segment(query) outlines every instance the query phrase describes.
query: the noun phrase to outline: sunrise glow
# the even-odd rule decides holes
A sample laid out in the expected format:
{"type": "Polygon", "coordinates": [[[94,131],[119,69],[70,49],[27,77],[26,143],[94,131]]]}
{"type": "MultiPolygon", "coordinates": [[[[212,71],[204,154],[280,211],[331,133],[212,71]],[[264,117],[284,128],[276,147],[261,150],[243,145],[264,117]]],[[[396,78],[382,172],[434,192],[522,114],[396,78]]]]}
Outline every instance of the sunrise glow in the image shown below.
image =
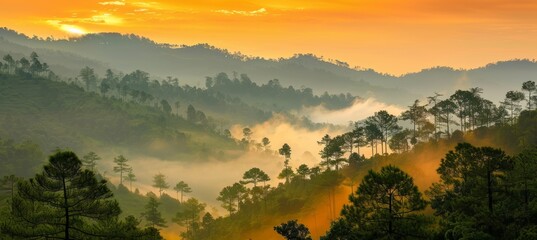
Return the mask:
{"type": "Polygon", "coordinates": [[[60,29],[68,33],[76,35],[82,35],[86,34],[86,32],[80,28],[76,27],[77,26],[67,25],[62,25],[60,29]]]}
{"type": "Polygon", "coordinates": [[[386,0],[334,1],[284,1],[280,0],[254,1],[178,1],[164,0],[145,1],[113,0],[95,0],[81,1],[53,0],[24,2],[16,1],[5,1],[0,11],[3,26],[25,33],[45,37],[66,37],[66,33],[79,35],[89,32],[116,32],[143,35],[159,42],[178,44],[208,43],[217,47],[241,52],[248,55],[272,58],[287,57],[297,53],[312,53],[326,58],[342,60],[353,66],[375,69],[382,72],[398,74],[440,65],[464,68],[478,67],[491,62],[516,58],[533,58],[537,53],[537,48],[534,44],[537,40],[537,1],[484,0],[462,1],[413,0],[405,1],[386,0]]]}

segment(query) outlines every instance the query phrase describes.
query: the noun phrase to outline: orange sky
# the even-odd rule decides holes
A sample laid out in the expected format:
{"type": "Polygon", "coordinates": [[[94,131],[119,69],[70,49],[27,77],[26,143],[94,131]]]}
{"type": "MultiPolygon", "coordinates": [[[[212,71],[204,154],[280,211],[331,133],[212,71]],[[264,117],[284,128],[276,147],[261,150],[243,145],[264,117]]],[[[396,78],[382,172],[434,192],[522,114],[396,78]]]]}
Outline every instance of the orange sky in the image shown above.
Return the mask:
{"type": "Polygon", "coordinates": [[[382,72],[397,74],[440,65],[467,68],[479,66],[491,62],[516,58],[535,58],[537,54],[537,1],[533,0],[377,0],[244,0],[240,1],[218,0],[153,0],[149,1],[137,0],[33,0],[25,1],[3,0],[0,9],[0,25],[31,35],[62,37],[79,32],[110,32],[133,33],[145,36],[160,42],[180,44],[206,43],[246,54],[273,58],[290,56],[294,53],[311,53],[328,58],[346,61],[352,66],[372,68],[382,72]]]}

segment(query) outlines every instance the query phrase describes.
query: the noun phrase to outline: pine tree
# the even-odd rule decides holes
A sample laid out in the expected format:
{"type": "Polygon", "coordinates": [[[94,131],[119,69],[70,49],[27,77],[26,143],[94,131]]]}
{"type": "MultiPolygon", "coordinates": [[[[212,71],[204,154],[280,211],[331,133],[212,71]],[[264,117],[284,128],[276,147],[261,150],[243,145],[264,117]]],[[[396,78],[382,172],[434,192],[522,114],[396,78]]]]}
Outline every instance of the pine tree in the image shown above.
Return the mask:
{"type": "Polygon", "coordinates": [[[43,171],[27,181],[22,181],[17,184],[18,191],[13,200],[13,213],[11,217],[12,223],[2,225],[2,231],[25,238],[50,238],[69,239],[100,235],[91,231],[91,227],[94,223],[106,220],[119,215],[120,211],[118,203],[112,199],[112,193],[108,188],[105,180],[98,181],[92,171],[82,169],[82,163],[74,153],[68,151],[64,152],[60,151],[49,157],[49,163],[45,165],[43,171]]]}
{"type": "Polygon", "coordinates": [[[143,218],[147,221],[147,226],[150,226],[154,228],[159,227],[167,227],[166,225],[166,221],[162,218],[161,214],[158,210],[158,207],[160,204],[155,197],[151,196],[150,195],[148,203],[145,206],[145,212],[142,213],[143,218]]]}
{"type": "Polygon", "coordinates": [[[127,164],[128,160],[122,155],[117,156],[119,157],[114,158],[114,164],[115,162],[117,166],[114,167],[114,172],[119,173],[120,173],[120,185],[122,185],[123,179],[123,173],[132,171],[132,168],[127,164]]]}

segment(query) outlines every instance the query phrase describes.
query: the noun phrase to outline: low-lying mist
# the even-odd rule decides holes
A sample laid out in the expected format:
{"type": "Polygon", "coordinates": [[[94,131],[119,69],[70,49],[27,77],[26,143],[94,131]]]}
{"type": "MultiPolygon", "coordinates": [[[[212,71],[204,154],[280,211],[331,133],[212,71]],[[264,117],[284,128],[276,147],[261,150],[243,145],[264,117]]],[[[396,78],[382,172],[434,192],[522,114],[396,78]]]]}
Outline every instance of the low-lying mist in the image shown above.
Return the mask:
{"type": "MultiPolygon", "coordinates": [[[[362,120],[372,115],[380,110],[385,110],[389,113],[397,116],[404,111],[403,107],[396,105],[384,103],[374,98],[368,98],[366,99],[357,99],[352,106],[338,110],[330,110],[321,105],[320,106],[305,108],[298,112],[298,115],[306,116],[314,122],[347,125],[351,122],[362,120]]],[[[410,103],[404,103],[401,105],[410,105],[410,103]]]]}

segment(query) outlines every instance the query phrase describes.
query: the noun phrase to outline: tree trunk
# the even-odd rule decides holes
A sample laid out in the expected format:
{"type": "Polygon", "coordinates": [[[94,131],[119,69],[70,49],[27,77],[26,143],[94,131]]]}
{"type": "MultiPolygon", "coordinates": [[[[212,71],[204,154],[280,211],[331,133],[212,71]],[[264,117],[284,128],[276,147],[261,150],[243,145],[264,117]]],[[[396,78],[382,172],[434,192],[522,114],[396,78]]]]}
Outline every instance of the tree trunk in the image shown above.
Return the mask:
{"type": "Polygon", "coordinates": [[[390,193],[389,198],[389,230],[388,231],[390,238],[393,234],[393,227],[392,210],[393,212],[392,207],[392,201],[393,195],[394,194],[390,193]]]}
{"type": "Polygon", "coordinates": [[[487,191],[488,197],[488,209],[491,216],[493,213],[493,201],[492,190],[492,186],[491,171],[488,171],[487,174],[487,187],[488,193],[487,191]]]}
{"type": "Polygon", "coordinates": [[[70,238],[69,230],[70,226],[69,211],[68,201],[67,194],[65,179],[66,178],[62,178],[63,191],[64,201],[64,208],[65,212],[64,214],[66,221],[65,219],[64,230],[64,235],[66,240],[69,240],[70,238]]]}
{"type": "Polygon", "coordinates": [[[447,113],[446,120],[447,118],[446,124],[447,122],[447,133],[449,139],[451,137],[450,132],[450,126],[449,128],[450,124],[449,113],[447,113]]]}

